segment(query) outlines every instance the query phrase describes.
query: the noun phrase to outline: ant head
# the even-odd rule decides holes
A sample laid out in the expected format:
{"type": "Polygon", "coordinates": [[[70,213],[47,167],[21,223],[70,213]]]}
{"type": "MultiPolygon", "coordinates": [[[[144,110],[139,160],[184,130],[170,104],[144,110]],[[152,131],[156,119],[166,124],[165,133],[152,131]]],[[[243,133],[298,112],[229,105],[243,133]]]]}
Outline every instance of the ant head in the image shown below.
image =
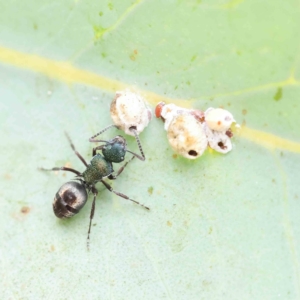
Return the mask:
{"type": "Polygon", "coordinates": [[[102,152],[105,159],[111,162],[118,163],[124,161],[126,152],[126,148],[127,144],[125,138],[123,138],[123,137],[119,135],[107,142],[107,144],[102,148],[102,152]]]}

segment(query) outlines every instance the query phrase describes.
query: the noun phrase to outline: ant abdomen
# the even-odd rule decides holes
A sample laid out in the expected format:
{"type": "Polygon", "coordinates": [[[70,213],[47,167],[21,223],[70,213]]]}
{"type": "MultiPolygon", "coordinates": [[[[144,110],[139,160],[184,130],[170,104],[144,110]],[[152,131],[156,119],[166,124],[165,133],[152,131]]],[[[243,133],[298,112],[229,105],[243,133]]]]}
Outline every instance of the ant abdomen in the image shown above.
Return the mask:
{"type": "Polygon", "coordinates": [[[73,216],[78,213],[87,201],[88,196],[86,189],[84,185],[78,182],[71,181],[62,185],[56,194],[53,202],[53,206],[54,214],[59,218],[69,218],[73,216]]]}

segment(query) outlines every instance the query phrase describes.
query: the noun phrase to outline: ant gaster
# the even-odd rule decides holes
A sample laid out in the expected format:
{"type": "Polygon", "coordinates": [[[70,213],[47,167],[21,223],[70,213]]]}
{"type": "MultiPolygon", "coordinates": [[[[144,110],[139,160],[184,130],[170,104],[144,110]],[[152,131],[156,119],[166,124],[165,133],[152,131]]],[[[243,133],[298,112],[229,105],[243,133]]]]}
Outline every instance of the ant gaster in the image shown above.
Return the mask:
{"type": "Polygon", "coordinates": [[[126,139],[119,135],[110,140],[94,140],[94,137],[99,135],[111,127],[118,127],[114,125],[112,125],[107,127],[90,139],[93,142],[102,142],[106,144],[93,148],[93,157],[89,164],[85,160],[78,152],[67,134],[66,135],[71,147],[77,156],[86,167],[85,171],[81,173],[74,169],[66,167],[55,167],[51,169],[40,168],[40,170],[47,171],[66,171],[74,173],[78,176],[74,179],[80,182],[72,181],[63,184],[56,194],[53,203],[53,208],[55,215],[59,218],[70,218],[80,211],[87,201],[88,196],[88,192],[92,192],[94,196],[90,215],[90,219],[87,240],[87,247],[89,250],[89,244],[92,220],[94,216],[95,208],[95,202],[98,192],[95,186],[100,181],[108,190],[125,199],[140,205],[149,210],[148,207],[130,198],[124,194],[116,191],[106,182],[104,181],[104,177],[114,181],[119,176],[130,161],[136,157],[142,160],[146,160],[136,133],[137,142],[142,156],[139,155],[127,149],[126,139]],[[114,174],[112,163],[119,163],[124,161],[126,152],[133,154],[132,158],[128,161],[114,174]],[[95,152],[98,150],[102,150],[102,155],[95,152]]]}

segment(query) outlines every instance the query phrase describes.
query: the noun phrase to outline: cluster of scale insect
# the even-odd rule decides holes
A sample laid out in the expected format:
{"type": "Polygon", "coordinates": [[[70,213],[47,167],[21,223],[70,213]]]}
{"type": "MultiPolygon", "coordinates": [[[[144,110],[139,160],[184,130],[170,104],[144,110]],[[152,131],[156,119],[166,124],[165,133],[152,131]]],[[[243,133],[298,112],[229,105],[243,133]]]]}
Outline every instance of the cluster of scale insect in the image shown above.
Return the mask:
{"type": "Polygon", "coordinates": [[[156,117],[164,119],[164,127],[167,132],[167,137],[170,144],[174,151],[183,156],[190,159],[195,159],[202,155],[208,146],[216,151],[224,154],[232,150],[231,138],[233,135],[231,130],[231,126],[235,121],[231,113],[225,109],[217,108],[209,108],[204,112],[199,110],[182,108],[173,104],[166,104],[162,102],[156,106],[155,112],[156,117]]]}

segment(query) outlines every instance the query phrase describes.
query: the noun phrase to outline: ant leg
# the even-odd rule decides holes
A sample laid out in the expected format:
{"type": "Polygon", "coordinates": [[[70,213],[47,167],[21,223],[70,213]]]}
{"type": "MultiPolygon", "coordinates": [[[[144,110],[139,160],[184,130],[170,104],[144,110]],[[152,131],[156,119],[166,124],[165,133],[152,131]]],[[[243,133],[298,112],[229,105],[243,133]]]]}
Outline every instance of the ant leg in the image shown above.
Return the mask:
{"type": "Polygon", "coordinates": [[[66,167],[55,167],[50,169],[46,169],[46,168],[41,167],[37,169],[40,169],[38,170],[45,171],[67,171],[72,172],[79,176],[80,177],[82,177],[82,174],[78,171],[74,169],[66,167]]]}
{"type": "MultiPolygon", "coordinates": [[[[115,125],[113,124],[111,125],[110,125],[106,127],[102,130],[90,138],[89,139],[90,142],[102,142],[102,140],[95,140],[95,136],[96,137],[100,135],[109,129],[113,127],[117,128],[117,129],[119,128],[115,125]]],[[[106,142],[105,140],[104,142],[106,142]]]]}
{"type": "Polygon", "coordinates": [[[150,210],[150,208],[138,202],[119,192],[115,191],[114,190],[110,185],[103,180],[100,180],[109,191],[112,192],[117,195],[127,200],[129,200],[143,207],[148,210],[150,210]]]}
{"type": "Polygon", "coordinates": [[[131,162],[135,157],[136,156],[132,156],[132,158],[128,161],[119,169],[115,175],[114,174],[110,174],[107,178],[111,180],[115,180],[123,171],[129,162],[131,162]]]}
{"type": "Polygon", "coordinates": [[[92,155],[95,156],[96,154],[96,152],[97,150],[101,150],[105,145],[101,145],[99,146],[98,146],[94,148],[93,149],[92,155]]]}
{"type": "Polygon", "coordinates": [[[139,137],[137,133],[135,128],[133,127],[131,127],[130,130],[134,135],[140,151],[141,155],[141,156],[129,150],[125,150],[128,152],[134,155],[139,159],[143,161],[145,161],[145,159],[146,159],[143,151],[142,148],[139,137]]]}
{"type": "Polygon", "coordinates": [[[74,144],[73,144],[71,139],[67,133],[66,131],[65,134],[69,142],[72,149],[80,160],[81,160],[86,167],[88,166],[88,165],[85,160],[78,152],[75,148],[74,144]]]}
{"type": "Polygon", "coordinates": [[[87,239],[87,248],[89,251],[90,236],[92,220],[94,216],[95,208],[95,202],[98,192],[98,190],[94,187],[92,187],[92,191],[94,195],[92,206],[90,214],[90,218],[88,234],[87,239]]]}

